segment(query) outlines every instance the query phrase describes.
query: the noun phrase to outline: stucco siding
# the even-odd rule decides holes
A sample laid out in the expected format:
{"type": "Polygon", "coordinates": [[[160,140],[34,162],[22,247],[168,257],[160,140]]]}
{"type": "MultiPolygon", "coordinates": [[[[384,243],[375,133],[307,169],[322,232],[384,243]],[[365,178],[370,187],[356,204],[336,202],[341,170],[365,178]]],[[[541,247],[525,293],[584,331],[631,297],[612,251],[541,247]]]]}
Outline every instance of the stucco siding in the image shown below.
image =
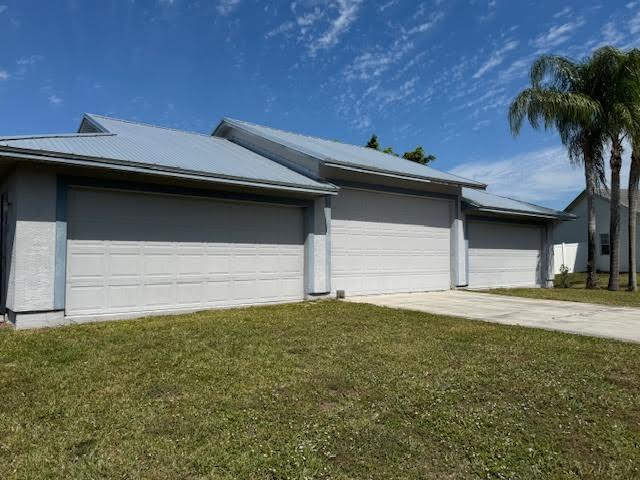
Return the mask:
{"type": "Polygon", "coordinates": [[[54,288],[56,224],[56,204],[57,182],[56,176],[52,171],[40,170],[17,169],[15,176],[15,191],[12,206],[15,210],[16,221],[9,284],[12,300],[8,308],[14,311],[45,311],[54,309],[53,295],[54,288]]]}

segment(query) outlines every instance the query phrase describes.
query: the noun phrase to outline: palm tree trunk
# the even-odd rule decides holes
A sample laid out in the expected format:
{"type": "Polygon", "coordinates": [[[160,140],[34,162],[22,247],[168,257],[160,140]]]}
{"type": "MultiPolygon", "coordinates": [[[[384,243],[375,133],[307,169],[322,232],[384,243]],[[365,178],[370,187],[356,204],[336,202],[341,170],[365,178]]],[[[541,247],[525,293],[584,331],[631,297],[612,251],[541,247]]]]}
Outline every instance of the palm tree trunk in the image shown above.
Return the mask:
{"type": "Polygon", "coordinates": [[[595,261],[596,253],[596,216],[594,198],[595,200],[596,180],[596,174],[592,150],[587,140],[583,150],[587,198],[588,218],[588,238],[587,261],[587,270],[586,289],[594,289],[597,285],[597,277],[595,261]]]}
{"type": "Polygon", "coordinates": [[[622,165],[622,146],[621,139],[617,136],[612,139],[610,164],[611,168],[610,222],[610,232],[609,236],[610,246],[609,278],[608,289],[612,291],[619,291],[620,275],[619,271],[620,259],[620,173],[622,165]]]}
{"type": "Polygon", "coordinates": [[[629,247],[628,251],[629,255],[629,279],[628,290],[633,292],[637,291],[637,271],[636,232],[638,204],[638,198],[637,198],[640,179],[640,144],[634,145],[631,157],[631,162],[629,184],[628,190],[629,196],[629,214],[628,219],[629,241],[629,247]]]}

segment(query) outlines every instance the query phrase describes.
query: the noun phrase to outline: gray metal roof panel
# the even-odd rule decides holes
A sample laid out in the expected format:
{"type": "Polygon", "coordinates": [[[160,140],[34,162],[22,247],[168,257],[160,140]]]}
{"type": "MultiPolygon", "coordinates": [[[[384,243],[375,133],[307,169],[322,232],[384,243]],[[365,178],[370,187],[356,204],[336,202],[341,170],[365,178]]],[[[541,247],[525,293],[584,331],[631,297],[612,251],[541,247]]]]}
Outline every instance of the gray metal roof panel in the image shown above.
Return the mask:
{"type": "Polygon", "coordinates": [[[88,118],[102,126],[108,133],[103,133],[0,138],[0,147],[14,148],[46,153],[66,154],[99,159],[107,159],[191,172],[199,172],[205,175],[236,178],[277,185],[288,185],[304,187],[317,190],[336,190],[332,185],[320,183],[273,161],[252,152],[227,140],[207,135],[187,132],[108,118],[96,115],[87,115],[88,118]]]}
{"type": "Polygon", "coordinates": [[[325,162],[358,167],[380,172],[385,172],[440,182],[459,184],[478,187],[485,187],[482,183],[445,172],[398,157],[368,148],[284,131],[233,119],[224,119],[225,122],[259,136],[304,153],[325,162]]]}
{"type": "Polygon", "coordinates": [[[573,216],[564,212],[552,209],[510,198],[492,194],[484,190],[469,188],[462,188],[462,198],[464,202],[468,203],[477,208],[483,210],[503,211],[508,213],[514,212],[536,216],[540,216],[560,218],[573,218],[573,216]]]}

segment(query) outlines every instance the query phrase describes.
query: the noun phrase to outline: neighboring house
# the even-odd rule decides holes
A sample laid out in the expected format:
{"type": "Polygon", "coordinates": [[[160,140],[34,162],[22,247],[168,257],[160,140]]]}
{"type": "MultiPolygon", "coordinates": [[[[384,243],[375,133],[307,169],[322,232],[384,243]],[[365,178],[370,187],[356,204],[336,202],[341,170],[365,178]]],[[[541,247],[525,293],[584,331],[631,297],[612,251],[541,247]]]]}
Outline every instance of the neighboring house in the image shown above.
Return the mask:
{"type": "MultiPolygon", "coordinates": [[[[586,192],[583,191],[563,210],[578,217],[576,221],[556,225],[554,236],[555,243],[559,245],[563,243],[570,245],[577,250],[576,254],[571,256],[571,262],[568,266],[571,271],[586,272],[587,252],[587,203],[586,192]]],[[[601,271],[608,272],[610,259],[610,199],[608,191],[599,190],[595,199],[596,223],[597,228],[596,241],[596,268],[601,271]]],[[[628,190],[622,189],[621,194],[620,231],[620,270],[624,272],[628,271],[628,190]]],[[[637,240],[637,250],[640,256],[640,236],[637,240]]]]}
{"type": "Polygon", "coordinates": [[[552,277],[553,225],[571,215],[486,193],[483,184],[370,149],[291,133],[224,118],[210,136],[86,114],[76,134],[0,138],[2,257],[0,305],[10,320],[19,328],[232,306],[293,301],[333,294],[339,289],[350,295],[439,290],[459,287],[548,286],[552,277]]]}

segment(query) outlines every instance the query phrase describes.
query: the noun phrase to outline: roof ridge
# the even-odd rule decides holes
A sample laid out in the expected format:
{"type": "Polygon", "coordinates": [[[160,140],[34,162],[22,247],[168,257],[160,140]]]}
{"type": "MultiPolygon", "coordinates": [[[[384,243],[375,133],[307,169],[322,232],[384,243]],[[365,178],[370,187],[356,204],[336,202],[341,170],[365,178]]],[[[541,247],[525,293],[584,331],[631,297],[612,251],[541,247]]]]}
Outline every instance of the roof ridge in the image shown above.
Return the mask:
{"type": "Polygon", "coordinates": [[[167,130],[175,132],[188,134],[207,137],[211,137],[212,136],[201,132],[197,132],[185,130],[169,127],[138,121],[122,119],[117,118],[99,114],[85,113],[86,116],[101,118],[109,120],[141,126],[154,128],[167,130]]]}
{"type": "MultiPolygon", "coordinates": [[[[380,150],[370,148],[365,146],[353,144],[336,140],[309,135],[307,134],[294,132],[268,126],[258,124],[241,120],[238,120],[226,117],[222,121],[227,121],[244,123],[253,126],[264,128],[266,128],[284,133],[289,134],[295,135],[311,139],[326,141],[343,145],[346,145],[363,149],[367,149],[375,151],[382,154],[389,155],[392,157],[407,161],[411,161],[399,155],[395,155],[384,152],[380,150]]],[[[433,168],[428,165],[422,164],[423,166],[433,168]]]]}
{"type": "Polygon", "coordinates": [[[116,134],[108,132],[94,132],[90,133],[79,133],[57,134],[46,134],[24,135],[10,136],[4,137],[0,137],[0,141],[9,141],[20,140],[35,139],[58,138],[64,138],[87,137],[117,136],[116,134]]]}

